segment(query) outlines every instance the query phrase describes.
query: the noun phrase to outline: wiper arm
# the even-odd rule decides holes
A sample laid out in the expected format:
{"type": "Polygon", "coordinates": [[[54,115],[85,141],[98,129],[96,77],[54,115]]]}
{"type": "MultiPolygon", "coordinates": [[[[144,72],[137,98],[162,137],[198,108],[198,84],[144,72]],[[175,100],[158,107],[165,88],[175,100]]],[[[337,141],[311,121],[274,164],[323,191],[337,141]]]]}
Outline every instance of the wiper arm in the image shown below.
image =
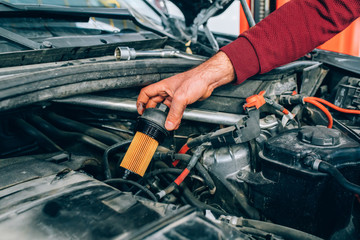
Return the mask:
{"type": "Polygon", "coordinates": [[[142,23],[127,9],[103,8],[89,8],[67,7],[47,5],[34,5],[12,4],[4,1],[0,1],[0,14],[5,13],[13,13],[11,12],[22,13],[37,14],[53,16],[64,16],[65,18],[74,17],[93,17],[108,18],[125,20],[129,20],[133,21],[133,23],[146,30],[154,32],[162,36],[166,36],[174,38],[171,34],[161,30],[153,28],[142,23]]]}
{"type": "Polygon", "coordinates": [[[0,37],[4,38],[8,40],[16,43],[23,46],[27,47],[31,49],[36,50],[41,48],[41,44],[24,37],[18,34],[12,32],[0,27],[0,37]]]}

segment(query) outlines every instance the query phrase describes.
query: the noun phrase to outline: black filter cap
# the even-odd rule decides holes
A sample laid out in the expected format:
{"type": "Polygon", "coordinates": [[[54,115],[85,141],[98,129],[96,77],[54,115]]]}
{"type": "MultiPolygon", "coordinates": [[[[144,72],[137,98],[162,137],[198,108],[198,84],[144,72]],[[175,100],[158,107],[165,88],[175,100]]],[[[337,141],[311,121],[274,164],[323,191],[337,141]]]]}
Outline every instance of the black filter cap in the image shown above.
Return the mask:
{"type": "Polygon", "coordinates": [[[305,126],[299,131],[298,136],[299,138],[302,142],[314,145],[321,146],[334,146],[340,144],[340,138],[341,134],[338,130],[334,129],[327,128],[323,126],[319,126],[313,127],[309,126],[305,126]]]}
{"type": "Polygon", "coordinates": [[[156,108],[149,108],[145,109],[143,115],[138,118],[138,120],[136,130],[137,131],[141,132],[153,138],[159,142],[162,142],[167,135],[168,137],[169,133],[165,127],[165,123],[167,115],[169,108],[164,104],[161,103],[156,106],[156,108]]]}

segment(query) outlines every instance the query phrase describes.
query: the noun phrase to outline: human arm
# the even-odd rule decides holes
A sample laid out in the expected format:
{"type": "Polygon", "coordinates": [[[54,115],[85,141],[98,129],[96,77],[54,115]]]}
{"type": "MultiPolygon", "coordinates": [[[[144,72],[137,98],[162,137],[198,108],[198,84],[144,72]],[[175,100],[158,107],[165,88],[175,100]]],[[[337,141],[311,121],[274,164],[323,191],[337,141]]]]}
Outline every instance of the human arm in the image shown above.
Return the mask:
{"type": "Polygon", "coordinates": [[[244,69],[242,64],[243,52],[243,41],[247,40],[253,48],[256,56],[251,57],[256,60],[252,62],[248,62],[248,66],[255,65],[259,66],[259,73],[265,73],[277,67],[296,60],[331,38],[343,30],[357,18],[360,17],[360,0],[292,0],[271,14],[266,18],[247,31],[240,35],[238,39],[221,49],[221,50],[227,54],[233,65],[237,76],[237,83],[243,82],[246,78],[242,77],[244,69]]]}
{"type": "Polygon", "coordinates": [[[266,18],[258,24],[240,36],[237,40],[222,48],[220,52],[206,62],[191,70],[177,75],[146,87],[140,92],[137,103],[138,111],[141,115],[145,107],[152,107],[162,101],[171,108],[165,126],[169,130],[175,129],[179,126],[181,117],[187,105],[201,99],[207,98],[215,88],[235,80],[239,84],[249,77],[258,73],[264,73],[276,67],[297,59],[332,37],[345,28],[360,15],[360,0],[292,0],[266,18]]]}
{"type": "Polygon", "coordinates": [[[170,109],[165,125],[166,129],[171,130],[175,129],[179,126],[181,118],[186,107],[188,105],[195,102],[195,101],[204,99],[210,96],[213,90],[217,87],[233,81],[234,77],[234,71],[231,63],[225,53],[219,52],[207,61],[195,68],[163,80],[143,88],[140,93],[137,102],[137,107],[139,114],[142,114],[145,108],[155,107],[157,103],[162,102],[171,108],[170,109]]]}

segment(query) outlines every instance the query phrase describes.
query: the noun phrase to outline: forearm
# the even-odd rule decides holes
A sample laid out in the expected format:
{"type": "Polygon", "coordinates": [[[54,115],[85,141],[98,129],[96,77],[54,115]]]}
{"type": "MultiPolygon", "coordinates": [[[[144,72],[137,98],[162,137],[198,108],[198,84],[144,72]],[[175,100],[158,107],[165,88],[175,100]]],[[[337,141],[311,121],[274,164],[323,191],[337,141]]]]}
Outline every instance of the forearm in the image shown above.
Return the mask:
{"type": "Polygon", "coordinates": [[[185,73],[188,77],[201,79],[203,81],[207,82],[207,85],[211,87],[211,91],[216,88],[220,86],[233,81],[235,77],[235,72],[232,64],[230,60],[224,52],[219,52],[207,61],[203,63],[199,66],[185,73]]]}

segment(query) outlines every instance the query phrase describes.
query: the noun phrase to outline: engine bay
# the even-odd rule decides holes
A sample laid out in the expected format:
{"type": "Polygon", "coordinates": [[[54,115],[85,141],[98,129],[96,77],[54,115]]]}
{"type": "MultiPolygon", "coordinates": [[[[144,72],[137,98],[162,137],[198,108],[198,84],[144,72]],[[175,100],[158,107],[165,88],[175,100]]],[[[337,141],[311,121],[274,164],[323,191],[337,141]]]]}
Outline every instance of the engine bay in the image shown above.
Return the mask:
{"type": "Polygon", "coordinates": [[[136,174],[125,177],[122,162],[139,126],[139,117],[136,111],[136,97],[142,87],[198,65],[203,59],[170,58],[166,59],[153,58],[117,61],[111,56],[56,63],[46,63],[14,67],[1,68],[1,83],[0,156],[1,196],[0,229],[5,230],[7,239],[52,237],[56,239],[83,238],[109,239],[203,239],[257,239],[357,239],[359,232],[359,203],[360,118],[358,114],[360,107],[360,78],[358,74],[310,59],[303,59],[278,68],[266,74],[255,76],[240,85],[227,85],[215,90],[209,99],[193,104],[185,111],[181,126],[161,139],[143,176],[136,174]],[[346,111],[328,111],[323,105],[332,107],[331,103],[346,111]]]}

